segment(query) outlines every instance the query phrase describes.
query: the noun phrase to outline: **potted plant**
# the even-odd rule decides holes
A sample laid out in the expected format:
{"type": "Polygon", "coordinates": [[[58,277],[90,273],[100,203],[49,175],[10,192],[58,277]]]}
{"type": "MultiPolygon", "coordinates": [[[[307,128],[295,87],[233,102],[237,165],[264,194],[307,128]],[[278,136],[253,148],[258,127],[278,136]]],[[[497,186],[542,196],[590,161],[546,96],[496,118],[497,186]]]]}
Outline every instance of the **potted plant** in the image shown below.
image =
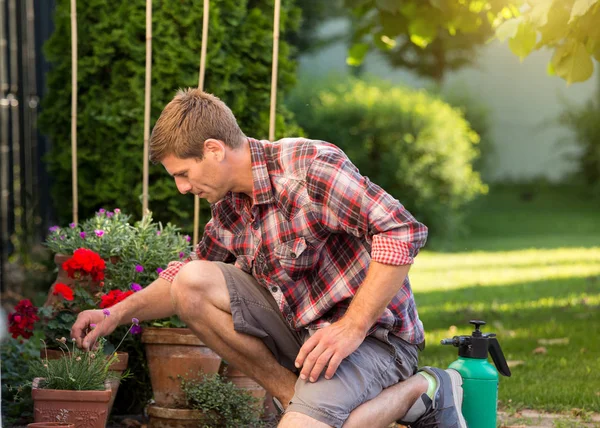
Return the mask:
{"type": "MultiPolygon", "coordinates": [[[[29,366],[29,378],[33,379],[31,385],[34,404],[34,422],[54,422],[60,412],[67,412],[66,421],[74,424],[76,428],[97,428],[105,427],[107,419],[110,413],[109,408],[111,397],[111,385],[110,378],[122,377],[110,371],[110,367],[118,358],[116,352],[111,353],[107,359],[103,357],[103,349],[106,339],[102,338],[91,347],[92,351],[86,352],[76,347],[74,338],[69,342],[63,337],[56,341],[64,354],[63,358],[51,360],[45,356],[31,362],[29,366]]],[[[139,323],[134,317],[128,332],[139,323]]],[[[110,310],[104,309],[105,318],[110,316],[110,310]]],[[[44,351],[48,348],[44,342],[44,351]]]]}
{"type": "MultiPolygon", "coordinates": [[[[105,277],[101,287],[100,308],[108,308],[134,292],[142,289],[142,285],[148,284],[155,280],[168,263],[188,256],[191,250],[190,237],[180,233],[180,229],[170,223],[164,226],[159,222],[154,222],[150,213],[139,221],[131,223],[130,218],[117,208],[112,211],[101,209],[92,217],[77,225],[72,223],[66,227],[55,226],[51,228],[46,240],[47,247],[54,252],[59,260],[59,275],[49,294],[49,298],[54,298],[55,288],[60,283],[67,285],[72,283],[59,280],[65,278],[69,279],[66,263],[68,255],[81,248],[95,251],[105,262],[105,277]]],[[[141,408],[150,397],[148,369],[145,362],[145,350],[141,343],[129,335],[122,348],[130,354],[130,368],[134,374],[135,381],[127,381],[121,387],[127,388],[126,398],[134,402],[127,404],[127,408],[141,408]]],[[[121,327],[109,338],[108,349],[113,341],[113,335],[122,333],[121,327]]],[[[75,318],[73,314],[65,316],[73,319],[65,324],[72,324],[75,318]]]]}
{"type": "Polygon", "coordinates": [[[162,408],[181,408],[185,402],[185,396],[178,377],[188,377],[190,373],[196,373],[200,371],[206,374],[218,373],[221,363],[221,358],[209,348],[188,328],[175,316],[167,320],[163,320],[152,323],[153,327],[145,328],[142,335],[142,343],[144,343],[155,403],[162,408]]]}
{"type": "Polygon", "coordinates": [[[179,377],[185,400],[185,409],[173,409],[152,405],[147,410],[150,417],[150,426],[175,426],[183,428],[190,427],[223,427],[227,428],[242,427],[258,427],[263,426],[260,416],[262,408],[260,400],[247,392],[236,387],[233,383],[229,382],[217,373],[211,374],[200,373],[193,379],[179,377]]]}

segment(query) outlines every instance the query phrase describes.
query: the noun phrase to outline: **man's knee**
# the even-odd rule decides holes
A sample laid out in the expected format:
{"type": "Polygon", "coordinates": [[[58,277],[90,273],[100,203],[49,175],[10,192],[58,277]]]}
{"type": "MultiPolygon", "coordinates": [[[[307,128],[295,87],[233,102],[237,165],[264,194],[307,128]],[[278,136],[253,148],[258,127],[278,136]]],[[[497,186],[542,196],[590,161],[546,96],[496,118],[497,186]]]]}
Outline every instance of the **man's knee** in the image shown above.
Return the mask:
{"type": "Polygon", "coordinates": [[[277,428],[303,428],[307,427],[318,428],[330,428],[330,425],[326,424],[315,419],[305,414],[297,412],[286,412],[277,428]]]}
{"type": "Polygon", "coordinates": [[[176,313],[183,319],[189,313],[198,313],[202,306],[209,305],[220,307],[224,305],[229,306],[229,296],[223,275],[218,266],[214,262],[196,260],[184,264],[175,277],[171,285],[171,299],[176,313]]]}

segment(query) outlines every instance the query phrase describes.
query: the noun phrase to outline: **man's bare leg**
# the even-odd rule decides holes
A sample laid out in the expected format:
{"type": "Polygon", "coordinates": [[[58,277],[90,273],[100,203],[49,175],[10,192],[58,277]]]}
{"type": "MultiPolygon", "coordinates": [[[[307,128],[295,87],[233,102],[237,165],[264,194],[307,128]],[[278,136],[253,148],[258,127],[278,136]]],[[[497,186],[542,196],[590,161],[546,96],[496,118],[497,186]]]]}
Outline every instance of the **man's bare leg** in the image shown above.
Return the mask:
{"type": "Polygon", "coordinates": [[[254,379],[286,407],[294,393],[294,386],[297,379],[296,375],[279,364],[264,343],[257,338],[234,331],[230,305],[230,299],[224,277],[220,269],[213,263],[205,261],[191,261],[182,267],[171,286],[171,298],[176,313],[201,340],[222,357],[230,362],[247,375],[254,379]]]}
{"type": "MultiPolygon", "coordinates": [[[[364,403],[351,412],[349,417],[344,424],[344,428],[360,428],[364,427],[377,428],[379,427],[384,428],[403,417],[421,395],[426,392],[428,385],[427,380],[422,376],[413,376],[405,381],[394,385],[384,390],[376,397],[364,403]]],[[[297,412],[290,412],[285,415],[279,426],[281,428],[299,428],[316,427],[314,428],[328,427],[329,425],[319,422],[308,416],[297,412]]]]}

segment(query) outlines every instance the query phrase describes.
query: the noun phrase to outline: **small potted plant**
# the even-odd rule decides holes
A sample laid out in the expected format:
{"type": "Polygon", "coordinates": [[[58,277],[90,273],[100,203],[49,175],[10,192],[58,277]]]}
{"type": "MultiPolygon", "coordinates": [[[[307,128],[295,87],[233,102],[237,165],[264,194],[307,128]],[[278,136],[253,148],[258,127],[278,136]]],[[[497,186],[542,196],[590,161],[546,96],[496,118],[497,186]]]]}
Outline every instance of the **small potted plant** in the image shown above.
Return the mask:
{"type": "MultiPolygon", "coordinates": [[[[67,422],[75,423],[75,428],[98,428],[105,427],[107,419],[110,413],[109,408],[111,397],[111,378],[125,376],[110,371],[110,366],[118,359],[116,351],[104,359],[103,348],[106,340],[102,338],[91,347],[92,351],[86,352],[76,347],[74,338],[70,342],[64,337],[56,341],[59,345],[64,358],[54,360],[44,357],[31,362],[29,368],[29,378],[33,380],[31,384],[34,403],[34,422],[54,422],[58,413],[67,410],[67,422]]],[[[134,317],[128,332],[140,323],[134,317]]],[[[105,318],[110,316],[110,310],[104,309],[105,318]]],[[[48,348],[44,345],[44,351],[48,348]]]]}
{"type": "Polygon", "coordinates": [[[262,406],[260,400],[247,392],[238,388],[232,383],[216,373],[211,374],[199,373],[198,376],[185,378],[179,377],[185,400],[184,408],[178,409],[165,408],[157,405],[149,405],[148,412],[150,419],[150,426],[176,426],[182,428],[190,428],[199,426],[232,428],[243,427],[259,427],[264,425],[261,420],[262,406]]]}

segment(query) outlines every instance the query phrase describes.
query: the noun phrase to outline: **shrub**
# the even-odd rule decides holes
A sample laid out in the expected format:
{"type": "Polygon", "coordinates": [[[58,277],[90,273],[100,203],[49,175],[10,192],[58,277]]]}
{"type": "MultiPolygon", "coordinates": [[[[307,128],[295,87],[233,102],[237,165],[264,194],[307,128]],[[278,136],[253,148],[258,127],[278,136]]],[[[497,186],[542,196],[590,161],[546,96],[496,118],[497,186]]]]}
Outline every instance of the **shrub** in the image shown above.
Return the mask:
{"type": "Polygon", "coordinates": [[[581,149],[578,159],[579,165],[579,174],[587,186],[593,194],[600,196],[600,102],[590,101],[582,106],[568,105],[559,118],[559,122],[571,129],[575,138],[575,142],[581,149]]]}
{"type": "Polygon", "coordinates": [[[396,86],[381,81],[349,79],[338,82],[319,85],[300,85],[287,103],[294,112],[299,123],[311,138],[326,140],[341,147],[361,171],[399,200],[421,221],[429,226],[433,236],[450,237],[460,230],[462,224],[461,209],[470,201],[487,190],[472,165],[478,154],[478,137],[458,110],[424,92],[396,86]]]}
{"type": "MultiPolygon", "coordinates": [[[[103,204],[111,204],[137,216],[141,211],[144,103],[145,47],[145,0],[137,0],[115,3],[97,0],[78,3],[77,15],[79,32],[78,115],[78,148],[79,210],[81,217],[88,217],[103,204]]],[[[210,20],[205,88],[219,97],[231,107],[245,132],[259,138],[267,137],[268,129],[272,52],[273,0],[247,1],[215,0],[210,2],[210,20]]],[[[153,4],[153,54],[151,115],[153,124],[166,104],[180,87],[197,86],[202,28],[202,2],[190,0],[162,0],[153,4]]],[[[70,4],[68,0],[57,0],[54,20],[55,30],[45,47],[46,56],[53,66],[48,75],[48,91],[44,99],[40,122],[41,129],[50,137],[53,145],[47,158],[48,168],[53,179],[52,192],[54,204],[61,222],[65,223],[70,219],[71,203],[70,97],[71,91],[70,4]]],[[[193,211],[193,198],[177,196],[176,186],[160,166],[152,166],[150,170],[150,208],[157,220],[174,222],[188,229],[193,211]]],[[[295,62],[290,60],[291,48],[283,39],[299,25],[299,10],[291,1],[282,3],[278,90],[281,96],[294,84],[295,62]]],[[[299,133],[285,107],[279,103],[277,122],[277,136],[299,133]]]]}

